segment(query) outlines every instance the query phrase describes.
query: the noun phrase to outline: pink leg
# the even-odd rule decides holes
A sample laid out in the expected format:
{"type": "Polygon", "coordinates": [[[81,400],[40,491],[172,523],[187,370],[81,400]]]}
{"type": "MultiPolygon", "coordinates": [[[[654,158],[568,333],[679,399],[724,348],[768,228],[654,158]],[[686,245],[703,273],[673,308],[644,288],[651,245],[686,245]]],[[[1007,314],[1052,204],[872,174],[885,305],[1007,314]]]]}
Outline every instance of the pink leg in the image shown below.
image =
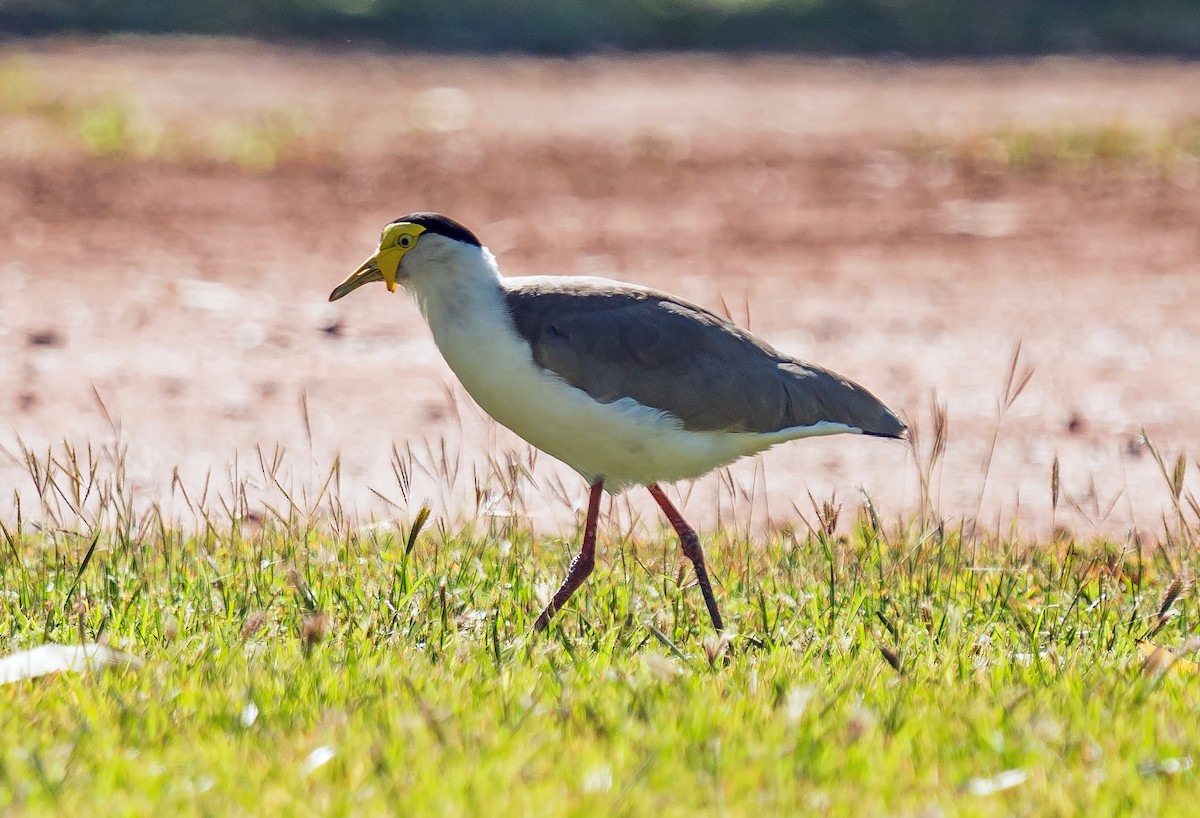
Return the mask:
{"type": "Polygon", "coordinates": [[[603,478],[598,478],[591,486],[589,501],[581,549],[571,564],[567,576],[551,601],[541,613],[535,623],[534,630],[539,632],[545,629],[554,615],[583,583],[593,570],[595,559],[595,543],[598,521],[599,506],[603,485],[603,478]]]}
{"type": "Polygon", "coordinates": [[[692,562],[709,613],[715,629],[719,632],[724,630],[722,619],[715,600],[705,565],[703,552],[698,536],[662,491],[657,484],[650,484],[648,489],[679,536],[683,552],[692,562]]]}

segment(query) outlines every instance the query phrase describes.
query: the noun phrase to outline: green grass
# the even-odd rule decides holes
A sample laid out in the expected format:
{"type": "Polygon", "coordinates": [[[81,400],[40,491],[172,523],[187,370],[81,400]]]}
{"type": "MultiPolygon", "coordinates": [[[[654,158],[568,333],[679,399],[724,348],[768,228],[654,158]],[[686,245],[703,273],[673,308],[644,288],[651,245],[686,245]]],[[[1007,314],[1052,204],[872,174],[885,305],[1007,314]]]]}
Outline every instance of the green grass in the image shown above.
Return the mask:
{"type": "MultiPolygon", "coordinates": [[[[855,515],[824,503],[812,531],[780,530],[756,539],[728,531],[704,536],[732,639],[717,640],[672,536],[625,534],[603,525],[599,569],[542,638],[528,633],[544,597],[565,572],[577,536],[533,536],[516,517],[449,527],[403,511],[400,526],[352,527],[337,502],[337,469],[316,497],[251,507],[241,486],[209,491],[210,512],[189,495],[199,526],[171,524],[128,494],[118,456],[66,449],[41,456],[24,452],[40,506],[11,509],[27,519],[0,530],[0,656],[40,644],[103,641],[144,658],[142,669],[44,677],[0,687],[6,734],[0,749],[0,811],[27,814],[256,814],[555,815],[624,814],[1039,815],[1193,814],[1200,691],[1186,664],[1143,659],[1138,640],[1175,648],[1200,629],[1200,614],[1186,573],[1194,558],[1197,524],[1176,470],[1163,468],[1180,510],[1157,539],[1034,542],[980,533],[940,522],[881,525],[868,505],[855,515]]],[[[263,484],[277,484],[278,456],[263,459],[263,484]]]]}
{"type": "Polygon", "coordinates": [[[1119,121],[1092,125],[1077,124],[1037,128],[1004,128],[984,133],[941,136],[925,133],[915,140],[913,152],[920,156],[936,155],[953,157],[961,163],[996,173],[1020,173],[1054,171],[1114,171],[1138,169],[1168,180],[1181,179],[1192,185],[1200,159],[1200,119],[1186,118],[1168,125],[1150,126],[1119,121]]]}
{"type": "Polygon", "coordinates": [[[228,164],[249,172],[268,172],[280,164],[318,157],[325,161],[335,158],[337,150],[332,128],[318,135],[297,112],[267,109],[250,116],[230,116],[188,121],[159,117],[143,109],[129,94],[115,93],[79,96],[64,89],[46,87],[34,66],[22,60],[12,59],[0,63],[0,126],[17,121],[31,126],[66,153],[89,159],[228,164]]]}

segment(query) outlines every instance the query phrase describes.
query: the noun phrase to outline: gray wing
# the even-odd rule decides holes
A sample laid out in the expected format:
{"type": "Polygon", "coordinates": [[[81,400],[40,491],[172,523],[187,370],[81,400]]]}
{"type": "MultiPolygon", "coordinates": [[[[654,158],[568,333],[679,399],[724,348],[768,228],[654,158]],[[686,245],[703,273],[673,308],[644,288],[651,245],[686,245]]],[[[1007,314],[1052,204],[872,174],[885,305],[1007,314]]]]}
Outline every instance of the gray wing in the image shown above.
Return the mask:
{"type": "Polygon", "coordinates": [[[869,435],[903,437],[906,426],[867,390],[826,369],[783,355],[761,339],[704,309],[661,292],[609,282],[508,279],[504,296],[518,334],[530,344],[534,362],[604,404],[625,397],[676,416],[688,430],[767,433],[827,421],[851,426],[869,435]]]}

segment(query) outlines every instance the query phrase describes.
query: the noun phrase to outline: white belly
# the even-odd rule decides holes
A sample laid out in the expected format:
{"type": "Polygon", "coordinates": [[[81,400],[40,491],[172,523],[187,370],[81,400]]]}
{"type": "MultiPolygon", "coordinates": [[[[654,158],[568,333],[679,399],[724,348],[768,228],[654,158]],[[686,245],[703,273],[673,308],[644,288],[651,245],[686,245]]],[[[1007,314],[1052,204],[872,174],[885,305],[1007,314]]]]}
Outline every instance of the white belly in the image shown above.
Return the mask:
{"type": "Polygon", "coordinates": [[[822,423],[812,427],[796,427],[769,434],[734,432],[694,432],[683,429],[675,417],[625,398],[604,405],[534,364],[528,347],[511,328],[486,333],[462,331],[461,324],[454,333],[434,333],[442,353],[469,393],[489,415],[537,448],[568,464],[590,481],[604,476],[606,489],[615,494],[633,485],[693,479],[715,468],[784,441],[800,437],[856,431],[841,424],[822,423]]]}
{"type": "Polygon", "coordinates": [[[682,429],[675,418],[626,398],[609,404],[599,404],[586,394],[551,376],[541,376],[537,385],[523,391],[518,400],[501,400],[472,393],[483,408],[497,420],[536,447],[571,466],[589,480],[604,476],[606,488],[615,493],[632,485],[674,481],[697,477],[716,467],[766,447],[755,435],[692,432],[682,429]]]}

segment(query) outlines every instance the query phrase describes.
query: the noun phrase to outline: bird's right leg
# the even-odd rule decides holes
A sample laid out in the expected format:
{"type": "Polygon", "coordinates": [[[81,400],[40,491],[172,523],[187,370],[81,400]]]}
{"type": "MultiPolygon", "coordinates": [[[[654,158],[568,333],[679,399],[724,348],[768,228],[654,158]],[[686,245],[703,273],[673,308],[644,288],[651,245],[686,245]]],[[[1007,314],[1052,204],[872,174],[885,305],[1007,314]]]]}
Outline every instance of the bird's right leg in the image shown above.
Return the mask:
{"type": "Polygon", "coordinates": [[[600,476],[591,486],[587,513],[581,549],[572,562],[566,578],[550,602],[535,621],[534,630],[538,632],[545,630],[554,615],[583,583],[593,570],[595,561],[595,542],[597,530],[600,498],[602,493],[604,479],[600,476]]]}
{"type": "Polygon", "coordinates": [[[718,608],[707,571],[702,548],[699,538],[695,531],[683,518],[680,512],[676,509],[657,484],[649,484],[647,488],[658,504],[679,536],[683,552],[692,562],[703,597],[715,629],[719,633],[724,630],[723,621],[718,608]]]}

